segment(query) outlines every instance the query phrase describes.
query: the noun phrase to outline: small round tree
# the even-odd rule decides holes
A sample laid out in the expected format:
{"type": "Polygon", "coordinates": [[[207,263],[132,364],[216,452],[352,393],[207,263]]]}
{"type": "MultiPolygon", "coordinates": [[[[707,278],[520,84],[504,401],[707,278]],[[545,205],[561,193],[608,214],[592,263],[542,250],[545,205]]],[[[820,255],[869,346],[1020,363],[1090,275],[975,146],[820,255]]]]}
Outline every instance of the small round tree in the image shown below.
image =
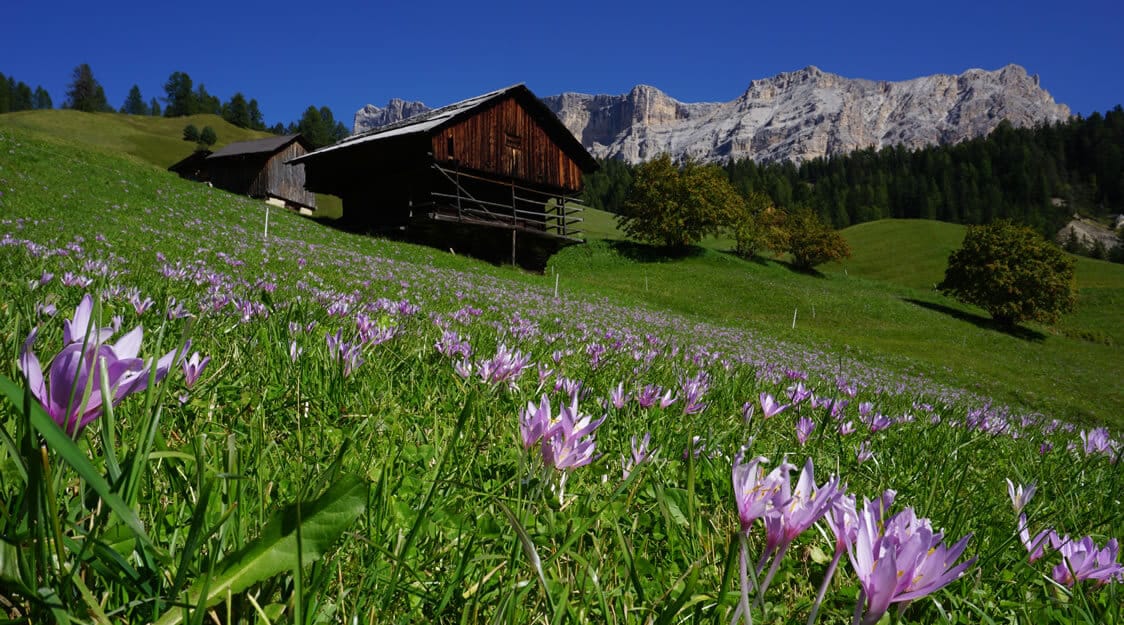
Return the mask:
{"type": "Polygon", "coordinates": [[[198,142],[200,137],[199,129],[193,124],[189,124],[184,127],[182,135],[184,141],[198,142]]]}
{"type": "Polygon", "coordinates": [[[680,169],[673,162],[667,153],[640,165],[635,172],[632,185],[623,206],[623,213],[619,218],[620,225],[631,238],[644,242],[671,248],[684,248],[695,244],[705,236],[715,233],[735,215],[744,212],[744,201],[730,184],[724,172],[715,165],[703,165],[688,160],[680,169]]]}
{"type": "Polygon", "coordinates": [[[1007,221],[1000,221],[987,225],[969,227],[961,248],[950,255],[944,279],[936,288],[960,301],[982,307],[1000,324],[1010,327],[1029,320],[1051,323],[1056,322],[1062,314],[1072,311],[1076,303],[1075,260],[1030,229],[1007,221]]]}

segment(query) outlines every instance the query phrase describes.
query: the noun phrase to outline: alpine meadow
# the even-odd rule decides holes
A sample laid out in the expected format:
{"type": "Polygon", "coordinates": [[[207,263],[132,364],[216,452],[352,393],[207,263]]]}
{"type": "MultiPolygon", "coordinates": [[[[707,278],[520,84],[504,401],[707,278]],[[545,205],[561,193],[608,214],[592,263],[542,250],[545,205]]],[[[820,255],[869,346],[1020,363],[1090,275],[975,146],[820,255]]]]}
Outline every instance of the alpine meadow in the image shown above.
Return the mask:
{"type": "MultiPolygon", "coordinates": [[[[208,113],[181,118],[26,109],[0,116],[0,612],[18,623],[866,623],[1122,623],[1124,580],[1118,541],[1124,534],[1124,393],[1120,355],[1124,265],[1057,251],[1073,271],[1074,311],[1044,322],[1002,323],[936,289],[968,231],[964,225],[903,217],[891,205],[869,205],[872,221],[814,214],[829,197],[843,196],[845,176],[813,186],[807,177],[859,161],[816,161],[803,169],[757,168],[746,162],[687,171],[704,196],[732,180],[736,197],[754,177],[817,193],[797,220],[828,239],[829,256],[803,256],[762,198],[762,247],[701,218],[689,241],[661,231],[635,243],[637,221],[592,208],[583,214],[587,241],[561,249],[539,274],[398,240],[362,235],[173,175],[165,169],[189,149],[180,137],[186,123],[213,129],[218,145],[267,136],[208,113]]],[[[855,172],[873,190],[881,167],[944,171],[990,148],[980,141],[932,158],[890,151],[855,172]]],[[[1055,134],[1001,128],[1002,146],[1027,145],[1055,134]]],[[[1065,186],[1071,201],[1086,200],[1094,187],[1065,186]]]]}

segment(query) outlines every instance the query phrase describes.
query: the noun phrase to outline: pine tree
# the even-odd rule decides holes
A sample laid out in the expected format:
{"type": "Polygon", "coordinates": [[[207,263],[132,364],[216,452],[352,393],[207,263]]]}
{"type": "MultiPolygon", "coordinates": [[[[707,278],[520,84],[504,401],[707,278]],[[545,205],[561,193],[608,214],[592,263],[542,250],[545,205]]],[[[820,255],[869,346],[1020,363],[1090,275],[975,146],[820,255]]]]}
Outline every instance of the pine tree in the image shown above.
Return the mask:
{"type": "Polygon", "coordinates": [[[124,103],[121,108],[120,112],[131,115],[149,115],[150,111],[143,98],[139,86],[134,84],[130,90],[128,95],[124,103]]]}
{"type": "Polygon", "coordinates": [[[238,92],[226,103],[222,106],[222,115],[225,120],[234,125],[241,128],[251,128],[251,118],[249,108],[243,93],[238,92]]]}
{"type": "Polygon", "coordinates": [[[247,105],[249,118],[250,122],[249,127],[254,130],[263,130],[266,128],[264,118],[256,99],[251,99],[247,105]]]}
{"type": "Polygon", "coordinates": [[[67,100],[64,107],[86,112],[97,112],[110,110],[103,88],[94,77],[92,70],[88,64],[83,63],[75,68],[72,75],[72,81],[67,91],[67,100]]]}
{"type": "Polygon", "coordinates": [[[161,116],[161,108],[159,103],[157,99],[154,97],[150,100],[149,109],[151,116],[161,116]]]}
{"type": "Polygon", "coordinates": [[[196,113],[213,114],[218,115],[222,115],[222,105],[219,98],[210,94],[201,82],[195,93],[195,100],[197,108],[196,113]]]}
{"type": "Polygon", "coordinates": [[[11,111],[11,94],[7,79],[2,72],[0,75],[0,114],[6,113],[11,111]]]}
{"type": "Polygon", "coordinates": [[[165,94],[165,101],[164,116],[175,117],[191,115],[197,112],[192,80],[189,75],[183,72],[176,71],[172,73],[164,86],[165,94]]]}
{"type": "Polygon", "coordinates": [[[17,83],[12,91],[12,98],[11,111],[30,110],[34,108],[33,94],[31,88],[25,83],[21,81],[17,83]]]}
{"type": "Polygon", "coordinates": [[[33,95],[33,108],[40,110],[48,110],[53,108],[53,102],[48,92],[41,86],[38,85],[33,95]]]}

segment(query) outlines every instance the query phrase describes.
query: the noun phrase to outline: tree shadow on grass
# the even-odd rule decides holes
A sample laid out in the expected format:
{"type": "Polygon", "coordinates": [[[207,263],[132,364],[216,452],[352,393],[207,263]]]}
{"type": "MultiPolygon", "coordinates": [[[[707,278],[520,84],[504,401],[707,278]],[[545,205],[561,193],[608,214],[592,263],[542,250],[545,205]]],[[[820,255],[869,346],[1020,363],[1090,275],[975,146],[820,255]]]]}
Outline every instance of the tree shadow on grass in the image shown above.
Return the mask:
{"type": "Polygon", "coordinates": [[[733,257],[742,259],[746,262],[753,263],[762,267],[766,267],[774,264],[785,268],[793,273],[811,277],[825,279],[826,275],[813,267],[809,268],[803,268],[796,265],[791,262],[774,257],[768,257],[760,254],[756,254],[751,258],[746,258],[738,254],[733,250],[719,250],[720,253],[733,257]]]}
{"type": "Polygon", "coordinates": [[[635,262],[646,263],[654,263],[679,260],[701,256],[705,253],[704,249],[698,246],[689,246],[672,248],[655,246],[623,240],[609,240],[605,242],[617,254],[635,262]]]}
{"type": "Polygon", "coordinates": [[[937,303],[910,298],[901,298],[905,302],[953,317],[959,320],[967,322],[983,329],[999,332],[1022,340],[1040,343],[1047,338],[1044,333],[1022,326],[1007,326],[999,323],[991,318],[957,309],[937,303]]]}

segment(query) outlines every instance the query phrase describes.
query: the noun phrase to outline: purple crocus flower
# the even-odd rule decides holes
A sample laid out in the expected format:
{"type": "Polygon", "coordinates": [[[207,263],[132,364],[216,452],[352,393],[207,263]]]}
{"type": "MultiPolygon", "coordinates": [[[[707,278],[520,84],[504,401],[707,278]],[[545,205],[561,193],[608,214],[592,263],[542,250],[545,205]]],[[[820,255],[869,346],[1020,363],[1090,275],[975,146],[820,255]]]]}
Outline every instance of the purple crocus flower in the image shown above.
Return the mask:
{"type": "Polygon", "coordinates": [[[800,417],[796,424],[796,433],[798,441],[802,447],[804,446],[815,427],[815,423],[810,418],[804,417],[800,417]]]}
{"type": "Polygon", "coordinates": [[[752,419],[755,408],[754,404],[751,402],[745,402],[742,406],[742,411],[743,421],[748,424],[752,419]]]}
{"type": "Polygon", "coordinates": [[[589,464],[595,460],[596,442],[594,436],[595,431],[604,421],[606,417],[594,421],[591,416],[580,414],[577,397],[572,397],[570,405],[562,407],[557,420],[552,423],[542,437],[542,451],[544,464],[559,470],[568,470],[589,464]]]}
{"type": "Polygon", "coordinates": [[[1090,431],[1082,430],[1079,435],[1083,443],[1083,447],[1085,455],[1090,455],[1096,453],[1108,453],[1111,449],[1108,429],[1101,427],[1090,431]]]}
{"type": "MultiPolygon", "coordinates": [[[[32,348],[37,336],[37,330],[32,330],[21,351],[18,366],[27,379],[32,394],[52,419],[72,437],[77,436],[87,425],[101,414],[105,404],[116,406],[128,395],[143,391],[148,385],[150,370],[138,355],[143,337],[143,328],[139,325],[112,345],[104,344],[113,335],[110,328],[96,329],[91,316],[93,306],[91,297],[86,294],[77,308],[73,319],[64,321],[64,347],[52,360],[46,376],[32,348]],[[104,362],[111,397],[103,397],[98,379],[99,362],[104,362]]],[[[156,382],[166,377],[179,351],[173,350],[154,363],[156,382]]]]}
{"type": "Polygon", "coordinates": [[[516,382],[530,363],[530,357],[516,350],[509,350],[506,345],[500,344],[494,357],[479,363],[479,374],[482,380],[493,385],[504,383],[510,388],[516,388],[516,382]]]}
{"type": "Polygon", "coordinates": [[[762,392],[759,397],[760,405],[762,409],[762,414],[764,418],[768,419],[782,412],[790,406],[786,405],[780,405],[770,393],[762,392]]]}
{"type": "Polygon", "coordinates": [[[657,385],[647,384],[636,395],[637,403],[643,408],[648,408],[655,404],[659,399],[661,390],[657,385]]]}
{"type": "Polygon", "coordinates": [[[1007,485],[1007,490],[1016,514],[1021,514],[1026,504],[1029,503],[1036,491],[1036,484],[1033,482],[1025,486],[1021,484],[1017,486],[1009,479],[1006,479],[1007,485]]]}
{"type": "Polygon", "coordinates": [[[519,422],[521,436],[524,447],[527,451],[541,440],[551,423],[551,406],[548,398],[544,393],[538,406],[529,401],[525,409],[521,411],[519,422]]]}
{"type": "Polygon", "coordinates": [[[876,413],[874,417],[869,419],[867,423],[871,432],[874,433],[886,429],[893,424],[892,420],[880,413],[876,413]]]}
{"type": "Polygon", "coordinates": [[[617,409],[621,409],[625,406],[629,399],[629,395],[624,391],[623,382],[622,382],[610,390],[610,403],[617,409]]]}
{"type": "Polygon", "coordinates": [[[1064,561],[1053,568],[1052,578],[1060,584],[1072,587],[1077,581],[1092,580],[1098,585],[1103,585],[1113,581],[1124,582],[1124,567],[1117,563],[1119,545],[1115,538],[1109,540],[1103,548],[1098,548],[1091,537],[1087,536],[1080,540],[1063,542],[1058,548],[1064,561]]]}
{"type": "Polygon", "coordinates": [[[966,547],[970,534],[949,548],[942,542],[943,534],[934,532],[929,521],[916,516],[911,508],[907,508],[882,523],[879,509],[868,501],[858,516],[858,527],[854,544],[848,547],[848,554],[862,589],[856,614],[865,601],[865,614],[861,622],[865,625],[874,625],[888,609],[891,603],[914,600],[930,594],[955,580],[974,562],[975,557],[959,564],[954,564],[966,547]]]}
{"type": "Polygon", "coordinates": [[[705,410],[707,404],[699,402],[709,388],[709,378],[705,371],[700,371],[697,375],[683,382],[681,388],[681,392],[684,398],[684,404],[683,413],[687,415],[697,414],[705,410]]]}
{"type": "Polygon", "coordinates": [[[860,445],[856,452],[856,460],[858,464],[862,464],[871,458],[872,458],[873,454],[869,440],[864,440],[860,445]]]}
{"type": "Polygon", "coordinates": [[[814,399],[813,392],[804,385],[802,381],[795,384],[787,388],[786,391],[790,400],[793,405],[801,403],[809,399],[814,399]]]}
{"type": "MultiPolygon", "coordinates": [[[[193,386],[206,367],[210,360],[210,356],[206,356],[201,359],[199,352],[194,352],[190,358],[181,360],[181,363],[185,378],[185,384],[189,389],[193,386]]],[[[185,346],[184,353],[189,348],[185,346]]]]}
{"type": "Polygon", "coordinates": [[[1019,536],[1022,543],[1027,550],[1030,562],[1034,562],[1044,555],[1044,550],[1052,533],[1052,530],[1042,530],[1032,538],[1029,532],[1029,526],[1027,518],[1024,513],[1020,513],[1018,518],[1019,522],[1019,536]]]}
{"type": "Polygon", "coordinates": [[[736,505],[743,533],[747,533],[755,520],[764,516],[767,511],[782,507],[789,504],[788,473],[796,467],[784,462],[767,475],[760,465],[769,460],[763,456],[758,456],[745,463],[741,462],[740,452],[732,468],[732,479],[736,505]]]}
{"type": "Polygon", "coordinates": [[[652,459],[655,455],[655,451],[650,449],[650,432],[647,432],[639,442],[635,434],[631,438],[631,458],[622,458],[622,479],[627,479],[635,467],[652,459]]]}

